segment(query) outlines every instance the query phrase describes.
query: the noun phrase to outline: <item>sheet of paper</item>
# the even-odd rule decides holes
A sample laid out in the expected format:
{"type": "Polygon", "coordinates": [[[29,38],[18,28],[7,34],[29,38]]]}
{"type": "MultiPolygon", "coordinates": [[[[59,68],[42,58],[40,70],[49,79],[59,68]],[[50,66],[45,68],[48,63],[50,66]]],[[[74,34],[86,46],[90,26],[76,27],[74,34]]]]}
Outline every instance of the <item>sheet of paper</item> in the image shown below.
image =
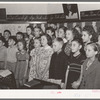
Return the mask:
{"type": "Polygon", "coordinates": [[[5,77],[11,74],[12,73],[8,70],[0,70],[0,75],[3,77],[5,77]]]}

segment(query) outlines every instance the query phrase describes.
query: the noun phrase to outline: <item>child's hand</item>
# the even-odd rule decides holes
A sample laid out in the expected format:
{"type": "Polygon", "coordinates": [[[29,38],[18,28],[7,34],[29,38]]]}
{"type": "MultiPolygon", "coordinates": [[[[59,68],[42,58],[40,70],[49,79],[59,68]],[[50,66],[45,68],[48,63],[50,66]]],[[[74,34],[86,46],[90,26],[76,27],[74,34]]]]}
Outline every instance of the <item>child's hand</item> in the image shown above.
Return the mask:
{"type": "Polygon", "coordinates": [[[64,83],[61,83],[61,88],[63,89],[67,88],[66,87],[64,83]]]}
{"type": "Polygon", "coordinates": [[[79,87],[80,83],[79,81],[76,81],[72,83],[72,87],[75,89],[77,89],[79,87]]]}

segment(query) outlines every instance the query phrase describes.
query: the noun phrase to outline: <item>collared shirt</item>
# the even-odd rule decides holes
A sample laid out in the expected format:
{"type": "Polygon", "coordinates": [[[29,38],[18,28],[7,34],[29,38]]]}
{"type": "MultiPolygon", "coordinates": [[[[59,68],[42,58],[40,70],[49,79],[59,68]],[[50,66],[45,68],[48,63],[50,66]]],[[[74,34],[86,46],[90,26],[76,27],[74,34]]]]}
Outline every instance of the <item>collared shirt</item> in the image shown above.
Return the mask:
{"type": "Polygon", "coordinates": [[[7,48],[4,46],[3,45],[0,49],[0,61],[5,61],[7,57],[7,48]]]}
{"type": "Polygon", "coordinates": [[[8,62],[12,62],[13,63],[17,61],[16,54],[18,51],[17,47],[15,46],[11,47],[8,47],[7,52],[7,60],[8,62]]]}
{"type": "Polygon", "coordinates": [[[63,39],[64,43],[67,43],[67,40],[65,38],[63,39]]]}

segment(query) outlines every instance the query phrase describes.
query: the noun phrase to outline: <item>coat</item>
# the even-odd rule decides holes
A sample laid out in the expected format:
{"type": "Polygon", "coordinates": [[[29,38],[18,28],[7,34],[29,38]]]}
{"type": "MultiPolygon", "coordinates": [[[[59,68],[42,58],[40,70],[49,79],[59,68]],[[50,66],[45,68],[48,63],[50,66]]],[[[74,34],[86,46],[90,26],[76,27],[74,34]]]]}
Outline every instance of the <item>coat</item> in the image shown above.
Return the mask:
{"type": "Polygon", "coordinates": [[[65,80],[65,76],[68,64],[68,58],[66,54],[65,54],[62,50],[59,54],[55,53],[52,55],[50,64],[49,73],[49,78],[52,79],[61,79],[64,84],[65,80]]]}
{"type": "Polygon", "coordinates": [[[93,63],[92,63],[88,69],[87,71],[86,69],[86,65],[88,61],[88,58],[83,64],[83,76],[82,81],[80,85],[80,89],[100,89],[100,61],[99,63],[98,59],[95,59],[93,63]]]}

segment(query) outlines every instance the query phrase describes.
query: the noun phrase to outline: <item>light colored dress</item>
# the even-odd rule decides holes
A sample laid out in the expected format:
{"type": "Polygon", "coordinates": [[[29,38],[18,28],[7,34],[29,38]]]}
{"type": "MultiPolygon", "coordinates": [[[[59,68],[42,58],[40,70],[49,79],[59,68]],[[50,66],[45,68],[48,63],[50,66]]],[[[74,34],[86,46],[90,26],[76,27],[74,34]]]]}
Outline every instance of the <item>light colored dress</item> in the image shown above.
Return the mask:
{"type": "Polygon", "coordinates": [[[30,66],[29,77],[28,81],[34,80],[32,79],[34,78],[38,78],[36,71],[38,66],[38,61],[40,54],[41,48],[37,48],[33,49],[30,53],[31,58],[30,62],[30,66]]]}
{"type": "MultiPolygon", "coordinates": [[[[46,67],[50,66],[47,64],[50,64],[51,57],[53,53],[53,49],[49,46],[45,47],[47,48],[41,47],[41,49],[39,61],[39,67],[38,65],[39,69],[39,75],[41,75],[42,76],[46,68],[46,67]]],[[[47,80],[49,77],[49,68],[47,72],[44,76],[43,79],[43,80],[47,80]]]]}

